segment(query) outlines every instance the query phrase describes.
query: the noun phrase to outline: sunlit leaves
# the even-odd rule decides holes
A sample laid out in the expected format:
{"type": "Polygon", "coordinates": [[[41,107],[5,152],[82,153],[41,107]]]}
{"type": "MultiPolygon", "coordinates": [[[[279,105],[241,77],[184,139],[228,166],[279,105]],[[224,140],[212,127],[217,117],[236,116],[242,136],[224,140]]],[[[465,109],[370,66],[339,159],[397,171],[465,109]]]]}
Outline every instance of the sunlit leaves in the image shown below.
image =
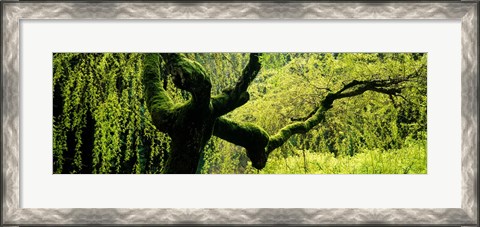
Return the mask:
{"type": "MultiPolygon", "coordinates": [[[[381,174],[427,174],[426,166],[427,162],[425,148],[426,145],[424,141],[419,141],[407,140],[402,149],[393,149],[385,152],[380,149],[365,150],[353,156],[345,155],[340,155],[336,157],[333,153],[320,153],[308,150],[297,150],[291,155],[283,157],[273,157],[267,164],[265,168],[259,173],[264,174],[282,173],[285,174],[381,174]]],[[[252,167],[246,169],[246,173],[257,173],[252,167]]]]}
{"type": "MultiPolygon", "coordinates": [[[[297,150],[308,150],[309,154],[324,153],[333,155],[333,157],[356,156],[361,157],[362,152],[389,152],[396,149],[403,149],[406,140],[410,138],[421,141],[426,140],[426,54],[389,53],[293,54],[286,54],[263,54],[261,58],[262,69],[254,82],[249,88],[251,97],[249,102],[232,112],[229,117],[236,121],[256,123],[270,133],[275,133],[281,128],[291,123],[293,119],[307,116],[319,103],[328,92],[338,90],[345,84],[354,80],[373,80],[410,77],[416,75],[409,82],[403,83],[401,96],[390,96],[369,91],[359,96],[335,101],[334,108],[328,111],[326,121],[304,135],[295,135],[277,151],[271,154],[271,158],[283,160],[277,172],[285,172],[289,159],[298,158],[297,150]]],[[[224,148],[217,151],[230,157],[232,151],[241,152],[239,147],[220,141],[224,148]]],[[[423,146],[415,151],[425,154],[427,147],[423,146]]],[[[426,164],[420,169],[415,172],[423,172],[426,168],[426,164]]],[[[371,169],[362,172],[376,172],[371,169]]],[[[266,166],[272,165],[270,160],[266,166]]],[[[220,164],[218,160],[213,163],[220,164]]]]}

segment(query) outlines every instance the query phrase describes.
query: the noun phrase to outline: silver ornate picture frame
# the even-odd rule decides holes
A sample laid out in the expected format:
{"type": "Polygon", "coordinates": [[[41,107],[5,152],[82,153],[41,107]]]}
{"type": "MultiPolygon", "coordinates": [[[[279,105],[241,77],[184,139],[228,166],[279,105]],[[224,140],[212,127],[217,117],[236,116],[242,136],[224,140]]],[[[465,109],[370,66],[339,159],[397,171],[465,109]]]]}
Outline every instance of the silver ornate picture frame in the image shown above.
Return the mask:
{"type": "Polygon", "coordinates": [[[196,224],[278,224],[379,225],[447,225],[469,226],[478,225],[478,76],[478,2],[458,2],[436,3],[320,3],[316,2],[304,3],[168,3],[43,3],[8,2],[2,3],[2,107],[2,225],[83,225],[99,224],[103,225],[196,224]],[[282,208],[248,209],[107,209],[28,209],[20,208],[20,178],[19,167],[20,159],[19,130],[21,109],[19,104],[20,56],[20,23],[22,19],[220,19],[400,19],[452,19],[461,20],[461,107],[462,141],[461,156],[462,208],[406,209],[342,209],[338,208],[326,209],[301,208],[291,209],[282,208]]]}

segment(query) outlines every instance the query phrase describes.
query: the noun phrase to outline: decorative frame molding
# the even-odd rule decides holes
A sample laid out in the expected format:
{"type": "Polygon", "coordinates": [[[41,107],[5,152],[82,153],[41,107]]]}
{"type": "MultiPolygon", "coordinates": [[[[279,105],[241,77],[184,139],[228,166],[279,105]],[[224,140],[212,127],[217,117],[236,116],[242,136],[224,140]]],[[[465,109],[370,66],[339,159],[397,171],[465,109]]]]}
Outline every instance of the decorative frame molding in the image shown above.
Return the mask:
{"type": "Polygon", "coordinates": [[[129,224],[300,224],[329,224],[340,225],[371,224],[434,225],[478,225],[478,74],[478,11],[478,2],[424,3],[260,3],[111,3],[45,3],[3,2],[2,7],[2,58],[2,181],[3,185],[2,210],[3,217],[1,225],[14,225],[129,224]],[[75,209],[23,209],[19,207],[19,163],[20,159],[19,138],[20,111],[19,104],[20,57],[19,44],[20,19],[174,19],[456,19],[461,20],[462,54],[461,90],[462,151],[462,209],[430,209],[75,209]]]}

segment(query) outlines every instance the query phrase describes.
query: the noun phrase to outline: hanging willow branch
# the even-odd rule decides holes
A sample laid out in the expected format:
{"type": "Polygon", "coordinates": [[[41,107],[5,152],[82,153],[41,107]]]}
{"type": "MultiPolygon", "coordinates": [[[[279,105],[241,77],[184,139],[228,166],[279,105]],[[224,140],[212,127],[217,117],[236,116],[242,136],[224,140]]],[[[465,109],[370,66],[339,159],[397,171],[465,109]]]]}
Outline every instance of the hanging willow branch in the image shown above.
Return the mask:
{"type": "Polygon", "coordinates": [[[145,97],[143,92],[142,75],[143,55],[132,53],[127,54],[117,53],[54,53],[53,58],[53,141],[53,173],[159,173],[163,166],[167,155],[169,139],[166,135],[158,131],[149,118],[145,117],[146,112],[144,101],[145,97]]]}

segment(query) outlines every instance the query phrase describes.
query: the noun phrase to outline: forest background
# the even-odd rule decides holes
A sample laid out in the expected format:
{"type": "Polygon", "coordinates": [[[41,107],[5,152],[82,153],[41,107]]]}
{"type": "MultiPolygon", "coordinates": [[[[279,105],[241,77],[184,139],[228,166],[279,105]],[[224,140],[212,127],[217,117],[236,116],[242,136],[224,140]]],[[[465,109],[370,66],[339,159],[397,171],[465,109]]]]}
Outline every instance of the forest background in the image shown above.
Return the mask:
{"type": "MultiPolygon", "coordinates": [[[[319,104],[328,92],[337,90],[347,83],[356,80],[361,81],[393,78],[414,74],[418,76],[403,83],[399,94],[391,95],[370,91],[353,97],[337,100],[326,114],[326,120],[306,133],[293,135],[282,146],[271,153],[264,169],[258,170],[252,166],[244,148],[214,136],[210,138],[202,153],[196,173],[250,173],[367,174],[421,174],[426,173],[427,140],[427,54],[418,53],[265,53],[260,56],[261,70],[248,88],[250,99],[246,104],[225,115],[228,119],[258,125],[271,135],[297,119],[306,116],[319,104]]],[[[147,107],[142,78],[145,54],[129,53],[53,53],[53,166],[54,173],[162,173],[169,155],[171,138],[154,126],[147,107]]],[[[212,95],[217,95],[236,83],[249,59],[248,53],[186,53],[185,57],[199,63],[210,77],[212,95]]],[[[181,103],[191,99],[190,93],[175,87],[170,77],[165,82],[167,94],[176,102],[181,103]]]]}

